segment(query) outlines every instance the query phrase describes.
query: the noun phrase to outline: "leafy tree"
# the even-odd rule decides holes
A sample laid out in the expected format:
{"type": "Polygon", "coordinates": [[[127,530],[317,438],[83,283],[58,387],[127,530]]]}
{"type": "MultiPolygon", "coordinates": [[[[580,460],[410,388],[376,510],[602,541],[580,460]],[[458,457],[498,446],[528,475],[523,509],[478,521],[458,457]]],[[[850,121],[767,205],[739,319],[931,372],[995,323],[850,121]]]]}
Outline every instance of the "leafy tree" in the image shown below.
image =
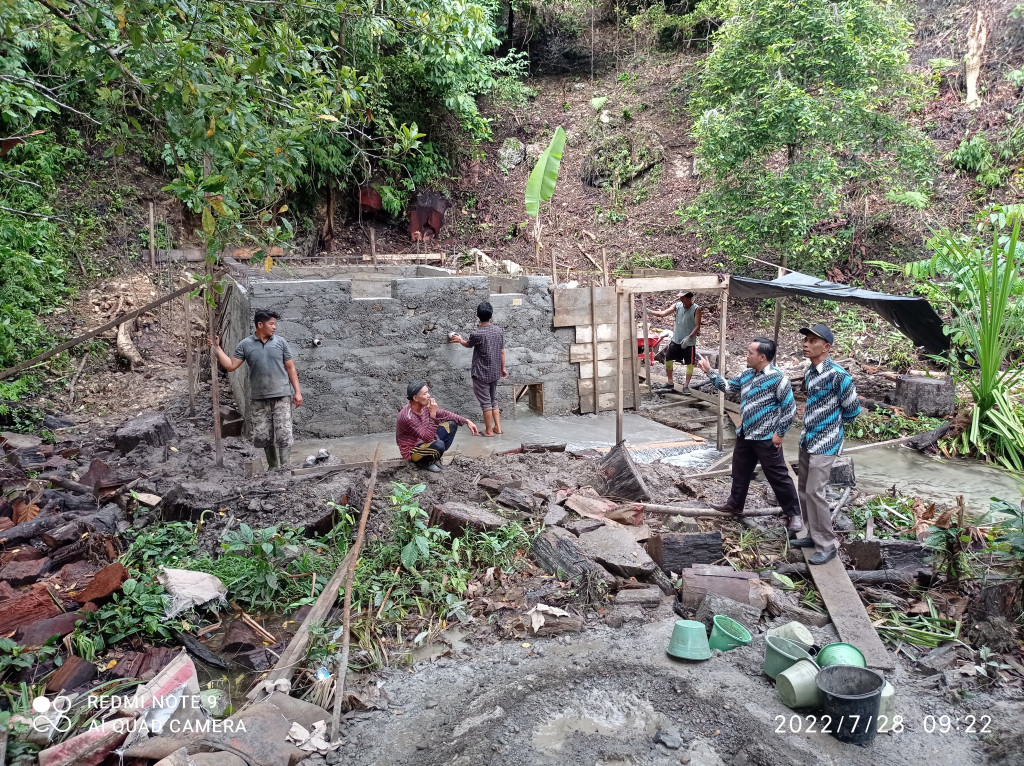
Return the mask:
{"type": "Polygon", "coordinates": [[[714,51],[703,61],[699,83],[691,97],[700,166],[710,185],[683,214],[696,221],[711,252],[738,258],[756,252],[760,258],[787,257],[799,266],[820,266],[824,256],[835,257],[829,237],[815,232],[814,225],[833,216],[841,208],[843,184],[867,184],[885,179],[887,188],[898,186],[918,187],[928,182],[931,163],[930,143],[897,117],[913,98],[915,82],[907,73],[910,25],[894,6],[871,0],[761,0],[746,7],[732,0],[730,15],[714,37],[714,51]]]}

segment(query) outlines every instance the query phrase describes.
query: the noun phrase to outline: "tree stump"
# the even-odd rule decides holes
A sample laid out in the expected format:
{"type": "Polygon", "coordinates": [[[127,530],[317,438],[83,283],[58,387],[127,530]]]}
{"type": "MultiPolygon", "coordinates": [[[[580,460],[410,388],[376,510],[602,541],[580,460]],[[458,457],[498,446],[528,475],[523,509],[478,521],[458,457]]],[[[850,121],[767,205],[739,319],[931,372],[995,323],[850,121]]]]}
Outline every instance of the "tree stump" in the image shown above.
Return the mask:
{"type": "Polygon", "coordinates": [[[174,436],[174,431],[165,414],[157,412],[149,412],[138,416],[121,425],[115,433],[114,441],[117,448],[122,454],[126,454],[143,442],[152,446],[162,446],[170,443],[174,436]]]}
{"type": "Polygon", "coordinates": [[[466,504],[454,502],[448,502],[434,507],[430,520],[431,524],[439,527],[454,535],[460,535],[468,528],[477,531],[490,531],[507,526],[510,522],[501,516],[485,509],[466,504]]]}
{"type": "Polygon", "coordinates": [[[846,456],[839,456],[833,462],[830,473],[829,483],[833,485],[847,487],[855,487],[856,483],[853,458],[846,456]]]}
{"type": "Polygon", "coordinates": [[[931,417],[945,416],[955,411],[955,388],[951,378],[932,378],[921,376],[902,375],[897,380],[895,394],[895,404],[900,407],[909,415],[919,414],[931,417]]]}
{"type": "Polygon", "coordinates": [[[647,543],[647,552],[664,571],[680,573],[694,564],[714,564],[723,558],[722,534],[718,531],[707,533],[668,533],[650,538],[647,543]]]}
{"type": "Polygon", "coordinates": [[[603,477],[603,487],[599,490],[601,495],[618,499],[644,502],[651,500],[650,492],[626,448],[624,441],[620,441],[609,452],[599,465],[599,469],[603,477]]]}
{"type": "Polygon", "coordinates": [[[544,570],[550,573],[571,578],[576,578],[589,573],[610,586],[614,585],[615,579],[607,570],[589,558],[580,547],[578,538],[570,532],[559,527],[554,527],[546,530],[534,540],[531,550],[531,556],[544,570]]]}

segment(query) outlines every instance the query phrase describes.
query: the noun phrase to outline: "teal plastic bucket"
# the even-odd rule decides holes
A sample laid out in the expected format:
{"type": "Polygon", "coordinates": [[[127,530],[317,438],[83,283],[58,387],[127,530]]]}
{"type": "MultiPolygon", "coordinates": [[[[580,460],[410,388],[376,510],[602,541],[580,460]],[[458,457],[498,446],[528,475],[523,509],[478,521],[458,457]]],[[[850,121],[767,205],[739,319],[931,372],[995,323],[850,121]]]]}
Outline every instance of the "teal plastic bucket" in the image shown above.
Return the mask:
{"type": "Polygon", "coordinates": [[[867,664],[863,653],[853,645],[846,643],[839,642],[826,645],[820,650],[816,657],[817,664],[823,668],[828,666],[845,665],[867,668],[867,664]]]}
{"type": "Polygon", "coordinates": [[[709,641],[710,648],[725,651],[750,644],[752,637],[748,630],[735,620],[723,615],[714,615],[713,620],[713,627],[709,641]]]}
{"type": "Polygon", "coordinates": [[[676,620],[667,652],[670,656],[677,658],[696,661],[707,660],[712,654],[709,644],[705,626],[702,622],[690,620],[676,620]]]}
{"type": "Polygon", "coordinates": [[[766,645],[763,670],[770,678],[776,679],[779,674],[793,665],[801,659],[812,659],[807,651],[795,642],[778,636],[769,635],[766,639],[766,645]]]}

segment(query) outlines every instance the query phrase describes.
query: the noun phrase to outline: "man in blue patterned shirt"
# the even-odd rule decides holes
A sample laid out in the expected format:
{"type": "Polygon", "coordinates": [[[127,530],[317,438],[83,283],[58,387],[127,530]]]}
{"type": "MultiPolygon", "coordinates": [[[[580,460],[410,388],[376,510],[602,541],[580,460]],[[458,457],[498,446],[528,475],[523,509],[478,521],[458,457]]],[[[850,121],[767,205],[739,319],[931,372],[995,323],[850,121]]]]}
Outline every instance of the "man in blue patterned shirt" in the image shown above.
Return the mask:
{"type": "Polygon", "coordinates": [[[803,433],[800,441],[798,479],[800,502],[809,535],[793,542],[795,547],[814,547],[816,552],[808,561],[817,566],[826,563],[837,555],[839,543],[832,526],[830,510],[825,493],[834,460],[842,452],[845,422],[854,420],[861,412],[852,376],[829,356],[834,339],[832,331],[821,323],[799,330],[804,335],[803,354],[812,363],[805,374],[804,387],[807,397],[803,433]]]}
{"type": "Polygon", "coordinates": [[[787,518],[787,528],[795,533],[803,528],[797,494],[784,460],[782,447],[783,437],[792,425],[795,413],[795,403],[789,378],[772,364],[776,354],[776,344],[771,340],[756,337],[749,345],[746,360],[748,367],[737,379],[724,379],[714,372],[706,358],[701,357],[698,365],[716,388],[725,392],[739,390],[742,421],[737,433],[732,462],[732,487],[727,503],[710,505],[717,510],[739,513],[743,510],[752,476],[758,461],[787,518]]]}

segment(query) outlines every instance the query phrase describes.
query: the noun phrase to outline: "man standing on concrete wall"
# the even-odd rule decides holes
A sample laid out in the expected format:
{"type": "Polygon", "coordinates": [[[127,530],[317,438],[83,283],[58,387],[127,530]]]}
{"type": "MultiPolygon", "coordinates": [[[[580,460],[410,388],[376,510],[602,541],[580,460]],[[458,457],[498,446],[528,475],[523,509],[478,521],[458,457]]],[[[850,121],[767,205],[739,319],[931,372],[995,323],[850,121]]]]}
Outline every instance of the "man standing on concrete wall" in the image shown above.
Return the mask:
{"type": "Polygon", "coordinates": [[[396,439],[402,458],[411,461],[414,465],[432,472],[441,472],[441,457],[452,445],[459,425],[466,425],[473,435],[480,435],[477,426],[470,420],[453,412],[441,409],[431,395],[426,381],[409,382],[407,389],[408,404],[400,411],[396,426],[396,439]]]}
{"type": "Polygon", "coordinates": [[[482,435],[488,438],[501,433],[500,409],[497,403],[497,382],[508,375],[505,365],[504,335],[503,329],[490,323],[493,313],[493,308],[490,302],[484,301],[477,306],[477,314],[479,321],[478,328],[472,332],[467,341],[457,334],[450,335],[450,343],[458,343],[465,347],[473,349],[471,372],[474,394],[481,405],[485,427],[482,435]]]}
{"type": "Polygon", "coordinates": [[[671,307],[662,311],[650,311],[651,316],[663,318],[675,313],[675,323],[674,332],[666,354],[665,368],[668,380],[668,388],[674,388],[674,362],[682,362],[686,364],[685,382],[683,392],[689,394],[689,385],[692,377],[695,360],[696,346],[696,338],[700,333],[702,318],[702,307],[693,303],[693,292],[680,292],[677,296],[679,300],[671,307]]]}
{"type": "Polygon", "coordinates": [[[264,448],[269,468],[288,467],[293,438],[291,406],[300,407],[303,399],[291,350],[285,339],[275,335],[279,315],[271,310],[257,309],[254,316],[255,332],[238,343],[231,358],[222,350],[218,335],[214,348],[219,363],[230,373],[247,362],[250,396],[247,411],[250,432],[255,446],[264,448]]]}
{"type": "Polygon", "coordinates": [[[837,555],[839,543],[832,526],[831,513],[825,493],[835,458],[842,453],[845,423],[856,419],[861,410],[852,376],[830,358],[830,352],[834,339],[833,332],[825,325],[820,323],[799,331],[804,335],[803,354],[811,363],[805,374],[804,385],[807,401],[804,417],[804,427],[799,450],[798,487],[803,516],[808,528],[808,535],[791,543],[796,547],[814,547],[816,552],[808,561],[815,565],[825,564],[837,555]]]}
{"type": "Polygon", "coordinates": [[[737,379],[726,380],[713,371],[708,360],[702,356],[697,363],[717,389],[726,392],[739,390],[740,394],[741,422],[734,447],[732,466],[732,485],[729,499],[723,504],[710,504],[714,509],[738,514],[742,513],[753,473],[758,461],[787,519],[787,529],[793,533],[803,528],[797,492],[786,466],[783,454],[783,437],[792,425],[796,408],[789,378],[772,364],[776,354],[776,345],[771,339],[755,338],[749,345],[746,359],[748,367],[737,379]]]}

